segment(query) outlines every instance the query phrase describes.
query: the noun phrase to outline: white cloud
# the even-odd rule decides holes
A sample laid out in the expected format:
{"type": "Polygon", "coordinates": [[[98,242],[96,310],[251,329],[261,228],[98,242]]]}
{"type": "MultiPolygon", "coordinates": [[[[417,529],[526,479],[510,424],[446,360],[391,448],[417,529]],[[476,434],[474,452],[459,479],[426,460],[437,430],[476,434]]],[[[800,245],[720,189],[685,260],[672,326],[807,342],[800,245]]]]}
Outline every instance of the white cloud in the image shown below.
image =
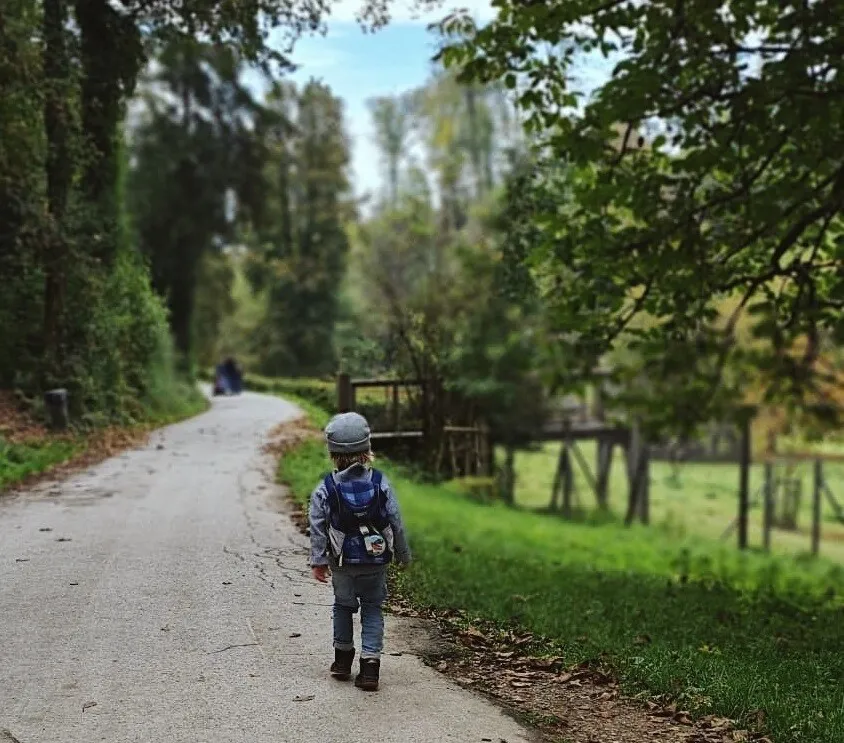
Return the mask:
{"type": "Polygon", "coordinates": [[[312,75],[319,77],[321,72],[338,67],[349,60],[346,53],[326,42],[321,43],[314,39],[304,39],[295,47],[293,52],[290,56],[293,63],[298,67],[308,72],[308,76],[312,75]]]}

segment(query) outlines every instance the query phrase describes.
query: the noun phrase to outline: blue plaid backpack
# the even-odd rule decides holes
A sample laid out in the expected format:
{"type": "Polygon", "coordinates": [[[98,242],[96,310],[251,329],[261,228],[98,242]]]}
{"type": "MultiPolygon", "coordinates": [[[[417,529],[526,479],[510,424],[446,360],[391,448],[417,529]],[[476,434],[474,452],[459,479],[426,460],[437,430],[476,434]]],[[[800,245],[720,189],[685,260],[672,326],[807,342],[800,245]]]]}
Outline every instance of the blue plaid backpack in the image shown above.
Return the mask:
{"type": "Polygon", "coordinates": [[[338,483],[330,473],[323,480],[327,492],[330,517],[330,544],[339,564],[357,564],[386,565],[392,560],[392,533],[386,508],[386,496],[381,486],[383,474],[373,468],[370,479],[358,479],[338,483]]]}

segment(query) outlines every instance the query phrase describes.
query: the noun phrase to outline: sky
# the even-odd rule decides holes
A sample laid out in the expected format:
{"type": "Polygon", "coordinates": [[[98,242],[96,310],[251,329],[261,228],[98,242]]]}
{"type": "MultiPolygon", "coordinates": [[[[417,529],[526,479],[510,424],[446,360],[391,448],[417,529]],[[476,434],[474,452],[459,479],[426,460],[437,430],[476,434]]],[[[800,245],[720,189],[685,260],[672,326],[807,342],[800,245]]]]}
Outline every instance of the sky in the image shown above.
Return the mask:
{"type": "MultiPolygon", "coordinates": [[[[437,36],[426,28],[431,23],[440,20],[455,8],[467,8],[478,22],[491,20],[494,12],[488,0],[446,0],[438,10],[414,18],[410,0],[392,0],[392,19],[385,28],[375,33],[364,33],[354,18],[362,0],[339,0],[328,21],[326,35],[306,37],[298,41],[291,57],[299,67],[291,78],[301,84],[315,77],[327,84],[345,103],[347,129],[352,143],[351,181],[355,192],[360,195],[378,190],[382,182],[380,155],[374,143],[373,128],[366,102],[375,97],[401,93],[420,86],[429,78],[432,68],[431,59],[436,52],[437,36]]],[[[585,65],[587,77],[600,79],[606,65],[599,59],[585,65]]]]}

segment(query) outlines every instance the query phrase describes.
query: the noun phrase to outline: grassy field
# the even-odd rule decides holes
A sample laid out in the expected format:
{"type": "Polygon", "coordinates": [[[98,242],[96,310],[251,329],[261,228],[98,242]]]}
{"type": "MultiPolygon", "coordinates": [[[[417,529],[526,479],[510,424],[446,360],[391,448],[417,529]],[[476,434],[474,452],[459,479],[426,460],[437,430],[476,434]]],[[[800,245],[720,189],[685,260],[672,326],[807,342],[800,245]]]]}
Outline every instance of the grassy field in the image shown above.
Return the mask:
{"type": "MultiPolygon", "coordinates": [[[[844,735],[844,568],[830,562],[745,553],[692,535],[682,538],[654,528],[569,523],[543,515],[473,502],[460,494],[455,486],[422,485],[388,464],[386,468],[397,488],[417,561],[403,578],[403,590],[419,604],[466,609],[477,616],[505,623],[513,621],[543,636],[571,662],[599,659],[617,672],[630,692],[668,693],[692,711],[754,720],[763,709],[767,729],[778,743],[840,743],[844,735]]],[[[329,464],[319,441],[308,441],[283,457],[279,475],[303,504],[329,464]]],[[[327,415],[311,407],[323,423],[327,415]]]]}
{"type": "MultiPolygon", "coordinates": [[[[674,537],[693,535],[719,540],[736,515],[739,472],[736,464],[683,464],[676,468],[665,462],[653,462],[651,466],[651,519],[654,526],[674,537]]],[[[548,507],[560,444],[549,444],[534,452],[519,452],[516,456],[516,503],[532,510],[548,507]]],[[[775,530],[772,536],[772,550],[793,555],[809,552],[811,545],[812,493],[812,463],[804,463],[797,468],[795,475],[803,479],[803,493],[798,519],[798,531],[775,530]]],[[[837,521],[831,505],[824,498],[821,555],[844,564],[844,524],[837,521]]],[[[757,502],[751,513],[751,546],[762,547],[762,512],[761,489],[764,478],[763,465],[754,465],[751,472],[751,495],[757,502]]],[[[614,512],[623,516],[627,495],[623,455],[617,450],[614,456],[611,477],[611,502],[614,512]]],[[[844,506],[844,463],[825,463],[825,478],[840,503],[844,506]]],[[[586,509],[594,508],[595,499],[586,478],[576,464],[577,501],[586,509]]],[[[591,470],[595,471],[596,450],[592,443],[580,444],[581,451],[591,470]]],[[[726,540],[731,545],[735,543],[736,536],[734,531],[726,540]]]]}

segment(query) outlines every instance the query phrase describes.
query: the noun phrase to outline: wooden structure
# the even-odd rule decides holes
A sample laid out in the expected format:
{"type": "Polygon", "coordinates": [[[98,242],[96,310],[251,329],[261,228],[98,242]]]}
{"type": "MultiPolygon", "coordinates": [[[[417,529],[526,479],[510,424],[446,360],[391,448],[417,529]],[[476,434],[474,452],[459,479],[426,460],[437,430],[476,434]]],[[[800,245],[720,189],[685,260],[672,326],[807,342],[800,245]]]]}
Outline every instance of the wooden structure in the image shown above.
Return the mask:
{"type": "Polygon", "coordinates": [[[823,498],[827,500],[837,521],[844,524],[844,508],[832,491],[824,475],[824,463],[831,461],[844,461],[844,457],[812,455],[808,454],[773,455],[764,462],[763,508],[763,545],[766,552],[771,546],[771,535],[774,528],[798,530],[799,507],[802,494],[802,478],[795,476],[794,467],[799,464],[810,462],[812,466],[812,499],[811,550],[814,555],[819,554],[823,516],[823,498]],[[785,475],[777,473],[777,466],[786,470],[785,475]]]}
{"type": "MultiPolygon", "coordinates": [[[[615,449],[619,448],[625,453],[628,488],[628,504],[624,521],[629,524],[636,520],[648,524],[650,516],[650,475],[651,447],[642,434],[639,425],[624,426],[607,419],[604,403],[609,372],[597,371],[599,382],[593,390],[594,396],[590,403],[581,395],[570,395],[560,400],[537,437],[538,442],[561,442],[561,447],[548,510],[570,517],[579,505],[577,501],[576,476],[578,470],[594,494],[599,509],[608,510],[610,475],[615,449]],[[594,469],[590,466],[579,445],[583,441],[595,441],[596,457],[594,469]]],[[[512,456],[508,453],[507,462],[512,461],[512,456]]],[[[511,488],[513,477],[508,477],[511,488]]]]}
{"type": "Polygon", "coordinates": [[[475,421],[443,421],[433,424],[426,408],[430,402],[430,386],[425,380],[411,379],[353,379],[347,374],[339,374],[337,381],[338,412],[357,411],[368,415],[372,429],[371,437],[378,449],[427,466],[435,475],[448,477],[491,476],[494,467],[492,447],[486,427],[475,421]],[[378,410],[367,410],[367,406],[360,400],[359,390],[383,390],[385,394],[384,403],[377,406],[378,410]]]}
{"type": "MultiPolygon", "coordinates": [[[[368,415],[373,428],[372,439],[380,450],[417,461],[420,453],[424,452],[427,466],[434,474],[449,477],[481,476],[490,477],[497,473],[504,499],[513,503],[515,448],[506,447],[503,467],[496,473],[494,445],[484,424],[475,420],[441,422],[431,431],[431,418],[424,409],[431,401],[426,380],[415,379],[354,379],[345,373],[337,377],[338,411],[357,411],[368,415]],[[362,401],[363,390],[384,390],[384,398],[377,411],[370,412],[362,401]],[[409,410],[408,397],[413,397],[418,411],[409,410]]],[[[610,473],[615,449],[621,447],[626,457],[629,498],[626,518],[627,524],[637,519],[645,523],[649,520],[650,447],[636,426],[628,428],[606,420],[603,403],[604,387],[599,386],[590,405],[580,396],[569,396],[561,400],[534,439],[535,443],[560,442],[561,446],[549,509],[570,516],[576,508],[576,474],[578,469],[594,493],[599,507],[608,510],[610,473]],[[578,445],[582,441],[596,441],[597,455],[593,471],[578,445]]]]}

